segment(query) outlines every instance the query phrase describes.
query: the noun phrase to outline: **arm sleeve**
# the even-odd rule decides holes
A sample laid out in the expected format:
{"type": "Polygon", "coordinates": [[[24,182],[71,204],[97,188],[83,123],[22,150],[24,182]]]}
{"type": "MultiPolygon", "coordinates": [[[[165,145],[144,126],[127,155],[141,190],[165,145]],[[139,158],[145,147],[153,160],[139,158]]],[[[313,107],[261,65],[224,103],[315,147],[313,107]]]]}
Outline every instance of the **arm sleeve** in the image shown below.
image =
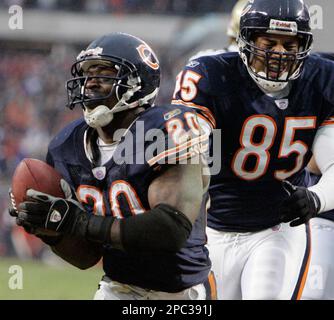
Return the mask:
{"type": "Polygon", "coordinates": [[[334,198],[333,194],[334,186],[334,125],[330,124],[321,127],[318,131],[315,138],[312,149],[316,162],[322,174],[322,177],[316,185],[309,187],[309,189],[317,194],[319,198],[321,203],[321,207],[319,213],[330,210],[334,209],[334,198]]]}

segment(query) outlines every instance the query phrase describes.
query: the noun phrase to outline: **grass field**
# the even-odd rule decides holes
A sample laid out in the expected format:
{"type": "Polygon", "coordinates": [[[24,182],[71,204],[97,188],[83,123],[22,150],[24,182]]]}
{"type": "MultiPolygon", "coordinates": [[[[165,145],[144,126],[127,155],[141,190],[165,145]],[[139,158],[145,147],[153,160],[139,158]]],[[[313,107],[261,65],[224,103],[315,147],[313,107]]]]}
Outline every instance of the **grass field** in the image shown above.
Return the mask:
{"type": "Polygon", "coordinates": [[[92,299],[97,288],[97,285],[102,276],[103,272],[101,266],[92,268],[87,270],[81,270],[68,265],[51,266],[38,261],[23,261],[16,259],[11,259],[0,257],[0,300],[23,300],[28,299],[37,300],[41,299],[46,300],[54,300],[58,299],[65,300],[72,299],[70,300],[92,299]],[[12,275],[18,275],[18,273],[9,273],[10,269],[12,265],[19,265],[22,269],[22,289],[10,289],[10,283],[13,283],[12,275]]]}

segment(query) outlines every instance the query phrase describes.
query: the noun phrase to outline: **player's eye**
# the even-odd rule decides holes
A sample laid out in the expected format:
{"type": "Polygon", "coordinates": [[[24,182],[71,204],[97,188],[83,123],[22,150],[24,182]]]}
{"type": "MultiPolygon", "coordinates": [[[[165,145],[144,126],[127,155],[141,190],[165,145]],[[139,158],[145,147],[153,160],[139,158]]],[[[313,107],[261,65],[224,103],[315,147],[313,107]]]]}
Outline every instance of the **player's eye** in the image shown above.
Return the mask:
{"type": "Polygon", "coordinates": [[[98,79],[100,82],[101,83],[108,84],[112,84],[114,80],[113,78],[109,78],[109,75],[107,79],[107,77],[102,77],[98,79]]]}
{"type": "Polygon", "coordinates": [[[288,45],[284,47],[286,48],[285,49],[288,51],[292,51],[290,52],[294,51],[297,51],[297,47],[294,45],[288,45]]]}

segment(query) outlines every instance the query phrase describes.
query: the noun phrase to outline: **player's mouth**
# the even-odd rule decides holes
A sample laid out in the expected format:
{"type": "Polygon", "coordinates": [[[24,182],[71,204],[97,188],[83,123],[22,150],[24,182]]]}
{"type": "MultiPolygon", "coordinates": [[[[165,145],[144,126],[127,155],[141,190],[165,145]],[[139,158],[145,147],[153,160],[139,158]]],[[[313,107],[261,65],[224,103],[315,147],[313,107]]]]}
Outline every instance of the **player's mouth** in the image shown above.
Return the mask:
{"type": "Polygon", "coordinates": [[[84,97],[86,101],[85,102],[86,109],[87,108],[91,110],[95,109],[98,105],[101,105],[101,102],[106,98],[106,94],[93,90],[87,89],[86,88],[84,97]],[[90,99],[94,99],[93,101],[90,101],[90,99]],[[100,99],[98,100],[94,100],[96,99],[100,99]]]}
{"type": "Polygon", "coordinates": [[[276,79],[283,75],[284,73],[288,71],[288,68],[286,63],[282,64],[281,63],[281,67],[279,64],[270,64],[268,70],[269,77],[273,79],[276,79]]]}

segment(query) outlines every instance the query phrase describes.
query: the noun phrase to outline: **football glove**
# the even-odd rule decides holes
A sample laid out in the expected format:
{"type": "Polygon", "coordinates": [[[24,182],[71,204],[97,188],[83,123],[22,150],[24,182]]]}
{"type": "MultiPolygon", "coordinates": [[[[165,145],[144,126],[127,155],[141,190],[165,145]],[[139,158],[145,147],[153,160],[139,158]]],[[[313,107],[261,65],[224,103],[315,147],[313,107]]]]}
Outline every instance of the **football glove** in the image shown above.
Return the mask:
{"type": "Polygon", "coordinates": [[[290,196],[282,202],[280,209],[280,217],[282,222],[290,222],[291,220],[290,227],[295,227],[308,222],[312,218],[317,215],[320,209],[320,201],[317,195],[313,192],[304,187],[295,186],[287,181],[283,181],[283,187],[290,196]]]}
{"type": "MultiPolygon", "coordinates": [[[[77,223],[75,220],[80,219],[85,219],[86,215],[79,203],[76,201],[71,199],[69,200],[56,197],[37,191],[33,189],[29,189],[26,194],[28,200],[22,203],[18,206],[17,223],[19,225],[30,225],[34,229],[43,229],[59,233],[67,233],[72,234],[77,223]]],[[[81,233],[77,229],[76,232],[81,233]]]]}
{"type": "MultiPolygon", "coordinates": [[[[46,237],[54,238],[55,237],[59,237],[59,233],[51,229],[46,229],[41,226],[33,224],[29,221],[23,213],[19,214],[19,210],[17,205],[15,201],[15,198],[13,194],[11,189],[9,189],[9,198],[10,200],[8,208],[9,208],[9,213],[11,216],[16,218],[16,224],[23,227],[27,233],[33,234],[41,238],[44,237],[42,240],[47,240],[46,237]]],[[[64,194],[67,199],[72,199],[73,195],[70,185],[63,179],[60,180],[60,185],[64,194]]]]}
{"type": "Polygon", "coordinates": [[[83,209],[80,203],[73,199],[66,199],[55,197],[29,188],[26,194],[29,201],[22,202],[18,207],[17,223],[21,225],[28,225],[32,228],[37,230],[41,229],[45,231],[57,233],[61,235],[65,234],[87,239],[94,242],[110,244],[111,240],[111,226],[115,219],[112,215],[108,217],[98,216],[88,213],[83,209]]]}

